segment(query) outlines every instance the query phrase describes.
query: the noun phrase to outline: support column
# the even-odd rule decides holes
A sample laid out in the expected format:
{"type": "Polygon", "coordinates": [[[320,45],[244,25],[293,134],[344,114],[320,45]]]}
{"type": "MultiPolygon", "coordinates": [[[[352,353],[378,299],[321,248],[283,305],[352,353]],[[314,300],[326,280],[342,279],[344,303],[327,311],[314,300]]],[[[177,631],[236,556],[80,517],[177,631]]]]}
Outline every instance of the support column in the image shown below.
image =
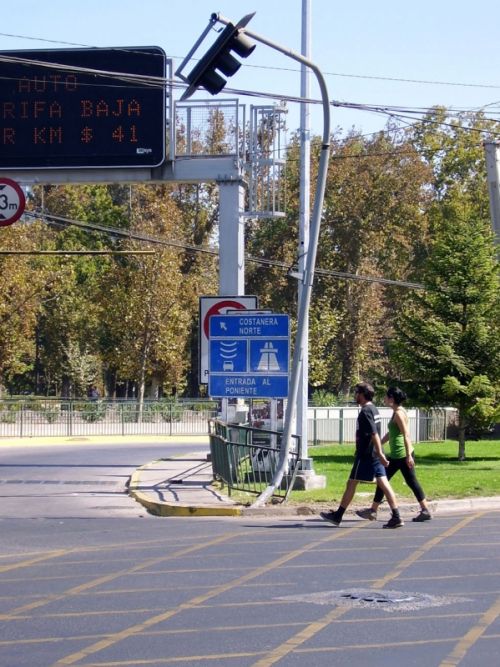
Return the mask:
{"type": "MultiPolygon", "coordinates": [[[[245,292],[244,230],[244,190],[242,182],[238,181],[218,181],[219,191],[219,296],[243,296],[245,292]]],[[[223,398],[222,403],[222,411],[225,421],[229,422],[228,398],[223,398]]],[[[244,403],[243,399],[238,399],[236,411],[242,408],[244,403]]]]}
{"type": "Polygon", "coordinates": [[[241,181],[219,181],[219,295],[236,295],[241,296],[245,294],[244,230],[244,189],[241,181]]]}
{"type": "MultiPolygon", "coordinates": [[[[307,254],[309,250],[310,232],[310,112],[308,103],[302,101],[300,115],[300,130],[301,134],[300,151],[300,193],[298,269],[300,276],[304,274],[306,267],[307,254]]],[[[302,438],[302,470],[312,470],[312,462],[308,454],[308,390],[309,368],[309,313],[306,312],[304,326],[306,332],[303,349],[297,401],[297,434],[302,438]]],[[[311,0],[302,0],[302,55],[309,59],[311,48],[311,35],[310,16],[311,0]]],[[[301,64],[301,99],[310,99],[310,71],[306,64],[301,64]]],[[[303,283],[299,280],[298,287],[299,302],[302,297],[303,283]]]]}
{"type": "Polygon", "coordinates": [[[497,246],[500,247],[500,142],[485,142],[484,144],[486,161],[487,175],[489,191],[491,220],[497,246]]]}

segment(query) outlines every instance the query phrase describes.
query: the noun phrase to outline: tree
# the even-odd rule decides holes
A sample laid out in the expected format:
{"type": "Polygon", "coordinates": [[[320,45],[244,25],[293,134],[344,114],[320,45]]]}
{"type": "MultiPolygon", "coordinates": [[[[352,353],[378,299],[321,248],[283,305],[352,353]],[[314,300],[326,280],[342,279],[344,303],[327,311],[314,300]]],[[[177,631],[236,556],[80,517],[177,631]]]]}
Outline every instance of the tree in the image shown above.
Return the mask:
{"type": "Polygon", "coordinates": [[[421,403],[429,405],[449,404],[457,408],[459,417],[458,459],[465,460],[466,428],[496,421],[499,417],[498,402],[500,395],[500,345],[498,333],[500,322],[499,274],[490,222],[477,216],[462,203],[459,207],[456,203],[439,206],[440,221],[434,220],[434,236],[421,278],[426,292],[411,294],[400,315],[396,329],[396,339],[392,342],[391,356],[400,377],[409,388],[410,394],[421,403]]]}
{"type": "MultiPolygon", "coordinates": [[[[53,262],[45,258],[28,255],[5,254],[0,257],[0,386],[5,383],[11,390],[22,389],[32,389],[33,375],[36,371],[36,331],[38,318],[44,303],[51,298],[52,291],[60,278],[53,262]]],[[[3,251],[24,251],[28,253],[38,249],[43,230],[40,224],[19,222],[9,228],[0,228],[0,246],[3,251]]]]}
{"type": "MultiPolygon", "coordinates": [[[[156,245],[127,241],[123,247],[138,250],[154,249],[154,256],[140,255],[116,260],[101,287],[103,351],[105,363],[118,381],[132,380],[137,383],[139,406],[145,397],[146,383],[153,380],[168,391],[183,389],[188,362],[186,352],[190,322],[194,312],[194,296],[189,278],[182,274],[182,256],[178,251],[156,245]]],[[[135,231],[160,237],[179,237],[182,226],[179,211],[167,187],[134,186],[132,200],[132,218],[135,231]]]]}
{"type": "MultiPolygon", "coordinates": [[[[75,373],[75,363],[80,366],[88,355],[92,356],[93,373],[102,378],[102,351],[100,347],[102,311],[100,292],[113,261],[108,257],[76,256],[61,256],[51,262],[58,268],[57,279],[39,315],[37,327],[40,366],[47,391],[61,391],[63,396],[86,394],[86,388],[81,385],[81,373],[75,373]]],[[[36,203],[42,203],[51,214],[84,222],[94,222],[105,226],[124,227],[128,225],[126,205],[123,189],[97,185],[93,186],[68,186],[48,187],[41,191],[35,191],[36,203]]],[[[116,249],[117,241],[105,234],[89,231],[69,225],[63,227],[52,224],[46,228],[45,236],[42,240],[43,247],[59,250],[91,250],[116,249]]]]}
{"type": "MultiPolygon", "coordinates": [[[[407,279],[411,272],[417,245],[425,238],[427,223],[422,213],[429,173],[413,146],[406,138],[390,129],[369,139],[355,132],[346,137],[333,137],[332,157],[329,169],[317,262],[318,268],[361,276],[407,279]]],[[[390,331],[393,308],[385,297],[384,288],[376,284],[317,274],[310,315],[310,377],[312,386],[322,386],[341,395],[347,395],[355,382],[386,370],[385,340],[390,331]]],[[[287,164],[287,215],[285,219],[252,223],[247,227],[248,247],[252,255],[294,265],[297,256],[300,176],[298,167],[300,143],[297,136],[289,148],[287,164]]],[[[296,300],[296,282],[289,279],[281,267],[259,267],[250,273],[250,291],[260,293],[263,284],[273,285],[267,298],[277,310],[292,311],[296,300]]],[[[313,184],[321,141],[316,137],[312,143],[312,180],[313,184]]]]}
{"type": "Polygon", "coordinates": [[[450,404],[457,407],[459,415],[459,436],[458,459],[465,459],[465,442],[467,429],[498,420],[499,372],[499,349],[498,334],[499,316],[498,269],[489,217],[488,189],[485,171],[483,141],[492,131],[496,137],[500,128],[499,124],[485,118],[482,112],[451,115],[443,108],[435,108],[418,124],[411,129],[410,136],[420,154],[432,171],[430,186],[431,199],[427,207],[431,242],[416,264],[416,277],[427,287],[424,294],[411,296],[399,320],[397,336],[392,348],[392,357],[404,379],[410,382],[409,391],[422,404],[450,404]]]}

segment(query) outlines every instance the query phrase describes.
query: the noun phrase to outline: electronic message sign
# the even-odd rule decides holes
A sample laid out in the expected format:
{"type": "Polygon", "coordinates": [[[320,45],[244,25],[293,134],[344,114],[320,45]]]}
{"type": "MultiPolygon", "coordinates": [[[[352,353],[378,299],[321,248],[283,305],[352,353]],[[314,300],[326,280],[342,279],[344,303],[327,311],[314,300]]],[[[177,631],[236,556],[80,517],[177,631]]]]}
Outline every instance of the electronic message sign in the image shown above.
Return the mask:
{"type": "Polygon", "coordinates": [[[165,158],[166,95],[165,82],[166,55],[160,47],[118,47],[107,48],[12,51],[0,51],[0,169],[13,169],[99,167],[152,167],[161,164],[165,158]]]}

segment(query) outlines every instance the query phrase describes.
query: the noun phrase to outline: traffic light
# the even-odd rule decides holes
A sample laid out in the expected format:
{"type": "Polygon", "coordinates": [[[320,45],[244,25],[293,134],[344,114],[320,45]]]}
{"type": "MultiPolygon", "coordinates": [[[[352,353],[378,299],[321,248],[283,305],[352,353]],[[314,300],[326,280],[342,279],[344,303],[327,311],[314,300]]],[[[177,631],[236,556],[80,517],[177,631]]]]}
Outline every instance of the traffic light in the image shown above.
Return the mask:
{"type": "Polygon", "coordinates": [[[214,96],[223,89],[227,82],[223,75],[229,77],[235,74],[242,65],[232,52],[243,58],[248,57],[254,50],[256,45],[241,31],[241,20],[236,26],[229,22],[216,41],[201,59],[186,78],[189,86],[182,96],[181,100],[188,99],[198,88],[202,87],[214,96]]]}

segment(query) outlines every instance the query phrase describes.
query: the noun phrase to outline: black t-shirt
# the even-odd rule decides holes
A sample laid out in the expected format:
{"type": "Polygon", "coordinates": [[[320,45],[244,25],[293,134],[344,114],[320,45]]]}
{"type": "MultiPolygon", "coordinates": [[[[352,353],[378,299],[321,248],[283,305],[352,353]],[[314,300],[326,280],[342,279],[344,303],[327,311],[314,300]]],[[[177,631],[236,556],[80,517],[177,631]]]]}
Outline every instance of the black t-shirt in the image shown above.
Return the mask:
{"type": "Polygon", "coordinates": [[[357,419],[356,438],[356,455],[360,458],[377,458],[372,439],[372,435],[377,432],[380,437],[381,431],[381,418],[377,408],[371,403],[367,403],[361,409],[357,419]]]}

